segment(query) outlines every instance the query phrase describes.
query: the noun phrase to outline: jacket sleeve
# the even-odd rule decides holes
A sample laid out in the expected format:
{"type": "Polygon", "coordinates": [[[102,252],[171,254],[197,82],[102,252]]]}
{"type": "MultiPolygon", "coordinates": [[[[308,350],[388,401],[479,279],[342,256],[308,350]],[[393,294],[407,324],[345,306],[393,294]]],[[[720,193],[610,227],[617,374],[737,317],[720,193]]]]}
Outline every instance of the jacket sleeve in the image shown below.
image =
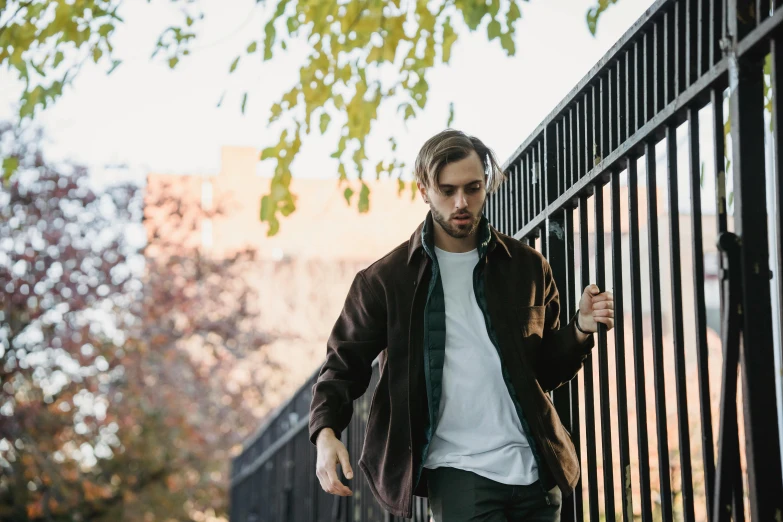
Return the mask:
{"type": "Polygon", "coordinates": [[[341,439],[342,431],[349,425],[353,412],[353,401],[365,393],[371,378],[373,361],[387,345],[385,302],[379,300],[366,280],[363,270],[357,274],[351,286],[342,311],[328,339],[326,359],[313,386],[310,410],[309,429],[310,441],[315,444],[319,431],[325,427],[331,427],[337,437],[341,439]]]}
{"type": "Polygon", "coordinates": [[[567,326],[560,329],[560,310],[559,295],[549,263],[544,261],[545,308],[544,331],[537,363],[536,374],[540,385],[545,392],[553,390],[572,379],[582,367],[585,360],[594,346],[594,336],[590,334],[585,341],[580,343],[577,338],[574,322],[579,314],[578,310],[571,318],[567,326]]]}

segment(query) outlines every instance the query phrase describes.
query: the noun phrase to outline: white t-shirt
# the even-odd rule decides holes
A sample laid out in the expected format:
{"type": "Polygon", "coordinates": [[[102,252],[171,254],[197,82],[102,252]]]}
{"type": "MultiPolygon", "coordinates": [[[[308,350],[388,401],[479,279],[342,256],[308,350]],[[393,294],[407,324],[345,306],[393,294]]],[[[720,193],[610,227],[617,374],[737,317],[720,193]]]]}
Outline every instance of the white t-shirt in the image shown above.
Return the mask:
{"type": "Polygon", "coordinates": [[[462,253],[450,253],[436,247],[435,251],[440,268],[445,300],[446,322],[446,343],[442,390],[437,426],[424,464],[426,468],[450,467],[467,470],[500,483],[518,485],[528,485],[538,480],[538,469],[530,447],[502,375],[500,359],[497,350],[490,340],[484,319],[473,289],[473,271],[478,261],[478,250],[462,253]]]}

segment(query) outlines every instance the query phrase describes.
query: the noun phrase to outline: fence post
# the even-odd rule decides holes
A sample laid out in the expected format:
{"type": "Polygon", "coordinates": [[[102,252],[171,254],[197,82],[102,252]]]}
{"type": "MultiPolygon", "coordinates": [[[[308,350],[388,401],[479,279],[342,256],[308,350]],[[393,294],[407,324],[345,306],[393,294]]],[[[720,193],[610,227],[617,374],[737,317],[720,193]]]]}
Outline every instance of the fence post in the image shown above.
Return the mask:
{"type": "Polygon", "coordinates": [[[757,24],[757,3],[753,0],[729,0],[728,31],[731,37],[728,56],[729,64],[730,109],[735,211],[735,230],[741,241],[740,266],[743,292],[742,307],[742,337],[741,366],[749,498],[752,520],[777,520],[783,513],[783,485],[780,466],[780,435],[773,413],[777,411],[775,384],[772,329],[770,279],[765,177],[764,128],[763,61],[770,48],[738,54],[739,44],[757,24]]]}

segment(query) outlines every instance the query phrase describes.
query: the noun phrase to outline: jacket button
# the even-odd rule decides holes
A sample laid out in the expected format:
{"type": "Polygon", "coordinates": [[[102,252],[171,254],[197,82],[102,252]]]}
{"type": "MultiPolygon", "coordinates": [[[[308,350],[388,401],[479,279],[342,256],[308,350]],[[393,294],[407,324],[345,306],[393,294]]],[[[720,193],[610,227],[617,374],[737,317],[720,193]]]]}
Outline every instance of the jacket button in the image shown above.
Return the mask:
{"type": "Polygon", "coordinates": [[[412,449],[410,445],[408,447],[409,452],[410,451],[412,451],[412,449]]]}

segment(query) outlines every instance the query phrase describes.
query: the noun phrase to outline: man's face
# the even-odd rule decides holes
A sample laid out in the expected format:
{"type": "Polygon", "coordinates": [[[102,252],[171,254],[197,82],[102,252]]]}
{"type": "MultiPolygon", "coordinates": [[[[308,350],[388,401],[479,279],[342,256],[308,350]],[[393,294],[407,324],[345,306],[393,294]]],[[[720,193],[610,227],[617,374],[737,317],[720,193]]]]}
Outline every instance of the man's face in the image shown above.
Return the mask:
{"type": "Polygon", "coordinates": [[[470,155],[461,160],[447,164],[441,171],[437,181],[440,191],[432,187],[426,189],[419,183],[420,191],[428,202],[435,222],[451,237],[459,239],[471,236],[478,228],[486,198],[485,177],[483,165],[477,153],[473,150],[470,155]]]}

